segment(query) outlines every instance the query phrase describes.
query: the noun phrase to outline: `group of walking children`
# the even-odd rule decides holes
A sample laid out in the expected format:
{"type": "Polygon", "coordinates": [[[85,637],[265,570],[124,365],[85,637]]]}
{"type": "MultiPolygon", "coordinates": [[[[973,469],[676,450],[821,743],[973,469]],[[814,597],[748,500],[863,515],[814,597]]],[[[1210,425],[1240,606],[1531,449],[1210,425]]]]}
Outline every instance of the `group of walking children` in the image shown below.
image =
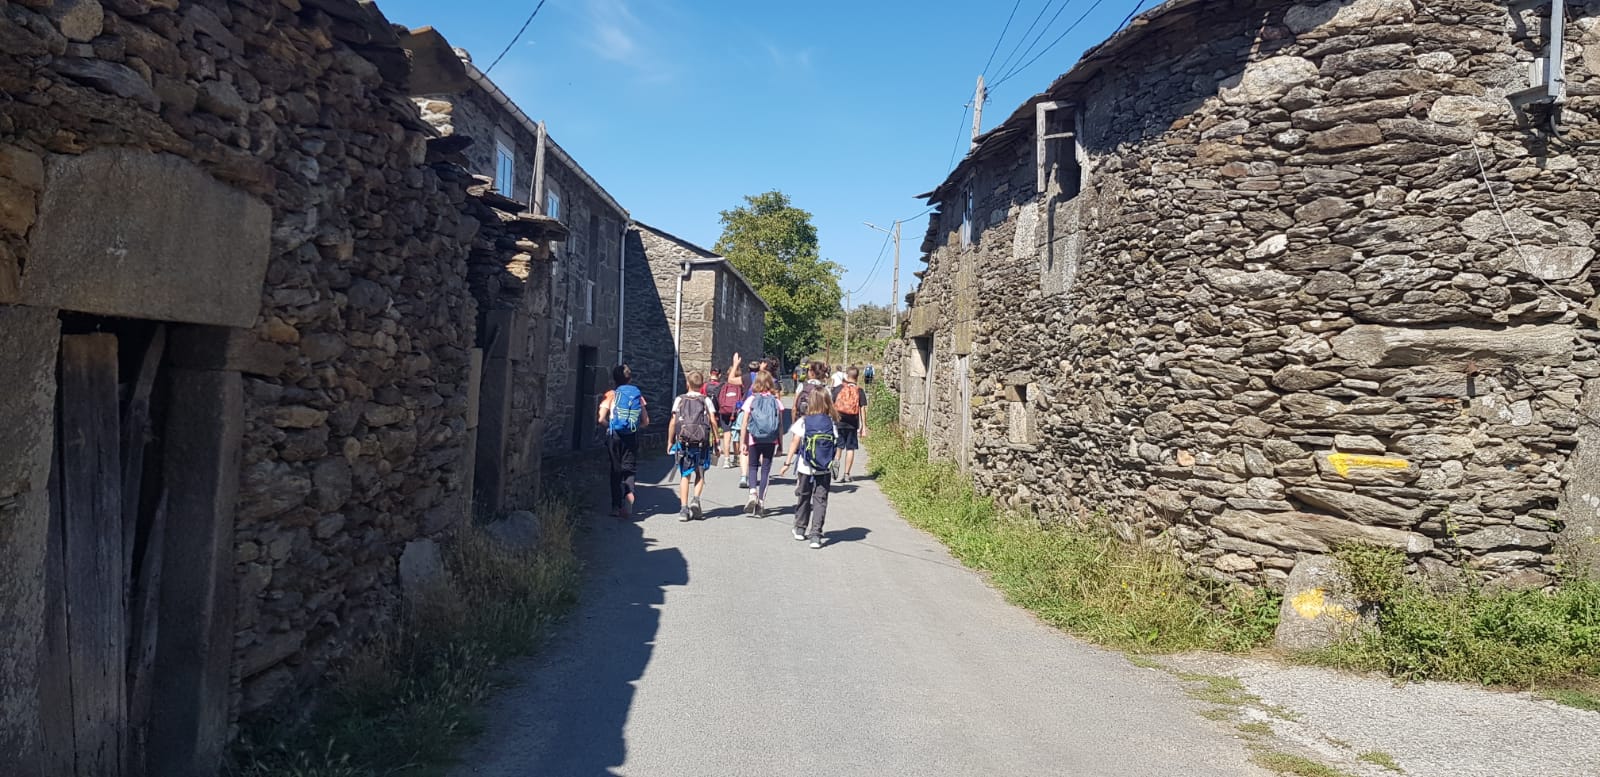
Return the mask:
{"type": "MultiPolygon", "coordinates": [[[[713,369],[710,380],[697,370],[686,375],[686,392],[674,398],[667,434],[668,453],[673,456],[679,476],[680,522],[704,517],[701,501],[708,471],[715,461],[724,467],[740,466],[740,488],[749,491],[744,513],[764,518],[773,465],[783,441],[783,403],[778,389],[776,360],[758,360],[746,372],[737,354],[726,376],[713,369]]],[[[814,361],[806,370],[807,380],[797,388],[793,406],[794,414],[780,477],[793,468],[797,471],[794,538],[821,549],[829,495],[834,480],[849,481],[860,436],[865,433],[864,417],[867,395],[856,382],[859,374],[855,367],[837,375],[830,388],[828,366],[814,361]]],[[[636,433],[649,423],[648,412],[626,366],[618,366],[613,375],[618,387],[604,397],[597,420],[607,427],[612,469],[612,503],[614,515],[625,520],[632,513],[637,465],[636,433]]]]}

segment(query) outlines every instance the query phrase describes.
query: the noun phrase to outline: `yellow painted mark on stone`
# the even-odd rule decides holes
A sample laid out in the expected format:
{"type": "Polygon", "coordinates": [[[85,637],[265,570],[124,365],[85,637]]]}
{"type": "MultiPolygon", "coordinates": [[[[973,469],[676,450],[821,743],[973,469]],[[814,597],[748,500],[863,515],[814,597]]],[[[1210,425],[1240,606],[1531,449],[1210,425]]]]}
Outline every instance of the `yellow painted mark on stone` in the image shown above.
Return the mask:
{"type": "Polygon", "coordinates": [[[1326,617],[1347,623],[1357,620],[1357,615],[1342,605],[1327,601],[1325,589],[1313,588],[1297,594],[1291,601],[1292,606],[1300,616],[1308,620],[1315,620],[1326,617]]]}
{"type": "Polygon", "coordinates": [[[1333,453],[1327,459],[1341,477],[1347,477],[1351,469],[1359,467],[1402,470],[1409,467],[1409,462],[1404,459],[1374,456],[1368,456],[1340,453],[1333,453]]]}

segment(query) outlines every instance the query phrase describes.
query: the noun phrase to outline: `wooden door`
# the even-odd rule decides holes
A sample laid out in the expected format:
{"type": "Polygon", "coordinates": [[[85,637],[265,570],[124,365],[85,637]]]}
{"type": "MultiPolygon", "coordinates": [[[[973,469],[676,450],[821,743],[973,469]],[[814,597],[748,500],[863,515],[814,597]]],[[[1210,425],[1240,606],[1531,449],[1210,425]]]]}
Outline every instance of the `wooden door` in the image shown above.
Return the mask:
{"type": "Polygon", "coordinates": [[[63,336],[59,356],[56,452],[52,470],[52,512],[48,543],[46,637],[41,695],[47,767],[50,773],[75,777],[121,777],[128,757],[125,677],[127,654],[127,580],[123,538],[117,336],[103,333],[63,336]]]}
{"type": "Polygon", "coordinates": [[[56,443],[51,478],[52,509],[47,542],[46,595],[46,639],[43,649],[40,696],[48,774],[69,777],[141,777],[145,774],[144,735],[149,713],[165,506],[160,491],[140,488],[150,477],[144,452],[150,442],[152,394],[165,343],[165,328],[154,326],[122,336],[103,332],[63,335],[59,352],[56,443]]]}

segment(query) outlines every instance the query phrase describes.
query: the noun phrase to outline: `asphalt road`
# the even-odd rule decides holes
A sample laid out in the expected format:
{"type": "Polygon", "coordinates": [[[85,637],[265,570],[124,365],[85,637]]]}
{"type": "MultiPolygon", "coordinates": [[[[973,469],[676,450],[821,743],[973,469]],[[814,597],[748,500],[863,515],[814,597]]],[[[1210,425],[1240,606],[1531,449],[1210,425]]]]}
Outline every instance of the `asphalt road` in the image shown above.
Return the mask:
{"type": "MultiPolygon", "coordinates": [[[[768,500],[778,514],[761,520],[744,515],[734,470],[715,470],[707,487],[704,520],[680,524],[674,492],[666,485],[642,485],[640,522],[622,523],[596,509],[589,538],[589,578],[579,612],[541,656],[515,668],[517,685],[502,694],[490,709],[489,730],[454,774],[502,777],[660,777],[918,775],[1070,775],[1086,777],[1189,777],[1262,775],[1228,727],[1204,720],[1170,675],[1136,668],[1119,655],[1085,645],[1031,619],[950,558],[941,545],[898,519],[876,486],[866,479],[835,488],[822,550],[791,539],[793,480],[775,482],[768,500]]],[[[666,462],[650,463],[640,481],[663,477],[666,462]]]]}

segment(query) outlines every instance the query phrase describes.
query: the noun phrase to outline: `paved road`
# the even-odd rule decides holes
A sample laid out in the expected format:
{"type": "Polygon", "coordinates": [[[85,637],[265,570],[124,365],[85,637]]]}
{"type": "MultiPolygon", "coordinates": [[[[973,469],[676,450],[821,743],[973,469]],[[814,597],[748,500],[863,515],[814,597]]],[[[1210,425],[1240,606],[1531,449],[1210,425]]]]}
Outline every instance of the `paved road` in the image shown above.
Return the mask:
{"type": "MultiPolygon", "coordinates": [[[[734,471],[718,470],[706,488],[706,520],[679,524],[669,486],[643,485],[640,502],[649,516],[635,524],[597,516],[590,541],[590,577],[579,612],[554,645],[518,669],[518,681],[491,708],[489,731],[455,774],[501,777],[655,777],[969,775],[1119,777],[1199,777],[1265,774],[1249,764],[1246,749],[1223,727],[1200,718],[1175,681],[1163,673],[1137,669],[1115,654],[1088,647],[1036,622],[951,559],[940,545],[901,521],[869,480],[841,486],[834,496],[824,549],[813,550],[791,538],[793,481],[775,484],[769,500],[781,514],[759,520],[743,514],[734,471]]],[[[661,477],[666,462],[657,461],[643,475],[661,477]]]]}

